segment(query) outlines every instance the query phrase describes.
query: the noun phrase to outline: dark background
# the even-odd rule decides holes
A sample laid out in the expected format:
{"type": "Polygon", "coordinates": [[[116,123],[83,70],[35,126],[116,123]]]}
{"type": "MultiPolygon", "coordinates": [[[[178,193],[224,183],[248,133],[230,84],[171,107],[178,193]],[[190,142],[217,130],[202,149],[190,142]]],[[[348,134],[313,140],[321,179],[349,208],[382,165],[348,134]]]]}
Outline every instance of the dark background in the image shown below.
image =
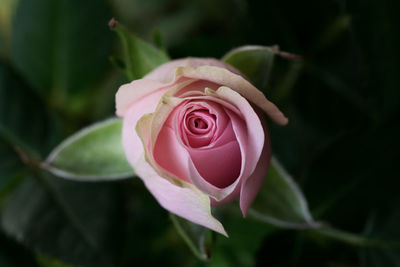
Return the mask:
{"type": "Polygon", "coordinates": [[[247,1],[243,0],[168,1],[156,0],[0,0],[0,122],[10,126],[11,131],[0,131],[0,204],[4,224],[14,225],[18,236],[4,232],[0,237],[0,266],[64,266],[58,261],[45,259],[42,254],[71,263],[98,266],[113,264],[120,266],[164,265],[179,266],[205,265],[220,266],[400,266],[400,250],[364,248],[324,239],[309,232],[282,230],[247,219],[231,218],[223,222],[232,238],[216,236],[211,246],[212,260],[204,264],[195,259],[172,227],[167,215],[144,189],[140,181],[76,185],[69,181],[57,181],[55,186],[70,194],[72,206],[87,209],[79,212],[85,224],[94,221],[93,232],[111,231],[101,236],[101,243],[109,255],[100,257],[69,235],[66,219],[54,209],[54,200],[38,181],[31,179],[29,163],[23,162],[6,140],[23,139],[32,147],[36,158],[44,158],[63,139],[84,126],[114,115],[114,95],[119,86],[128,80],[110,61],[111,56],[121,56],[121,47],[116,34],[108,29],[107,23],[112,16],[139,36],[151,42],[153,30],[159,31],[172,58],[191,56],[220,58],[232,48],[246,44],[279,45],[281,50],[305,56],[302,62],[277,58],[268,87],[263,89],[268,98],[277,104],[291,120],[287,127],[269,124],[274,153],[300,184],[316,219],[328,222],[338,228],[370,237],[400,241],[400,177],[398,168],[400,156],[400,61],[399,52],[400,2],[385,0],[314,0],[306,1],[284,0],[247,1]]]}

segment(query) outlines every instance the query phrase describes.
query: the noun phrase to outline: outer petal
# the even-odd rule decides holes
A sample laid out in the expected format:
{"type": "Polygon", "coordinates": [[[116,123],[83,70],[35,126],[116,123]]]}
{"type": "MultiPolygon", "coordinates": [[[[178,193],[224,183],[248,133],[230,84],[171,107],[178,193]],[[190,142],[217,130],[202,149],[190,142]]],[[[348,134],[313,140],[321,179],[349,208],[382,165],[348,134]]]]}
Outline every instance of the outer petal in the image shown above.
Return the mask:
{"type": "MultiPolygon", "coordinates": [[[[209,183],[221,189],[227,187],[236,181],[240,174],[241,168],[241,151],[238,142],[235,140],[214,148],[210,151],[201,149],[191,149],[189,152],[193,163],[200,175],[209,183]]],[[[230,125],[228,130],[233,131],[230,125]]]]}
{"type": "MultiPolygon", "coordinates": [[[[265,176],[269,164],[270,154],[270,149],[269,140],[267,135],[266,126],[263,127],[259,117],[246,100],[237,93],[229,88],[225,87],[221,87],[216,91],[207,89],[205,94],[214,95],[236,106],[241,111],[241,115],[247,124],[243,125],[237,117],[232,111],[226,111],[230,116],[239,143],[243,154],[242,159],[244,163],[243,177],[241,177],[240,201],[240,205],[243,215],[246,216],[247,211],[256,196],[265,176]]],[[[236,188],[227,199],[230,199],[239,192],[236,188]]],[[[221,204],[221,202],[214,202],[211,204],[221,204]]]]}
{"type": "MultiPolygon", "coordinates": [[[[212,206],[224,204],[230,202],[235,199],[240,195],[240,206],[243,216],[246,218],[247,212],[257,195],[266,176],[267,171],[270,164],[271,154],[270,144],[268,134],[268,130],[265,123],[263,124],[265,135],[264,147],[259,160],[256,167],[254,171],[244,182],[242,181],[231,194],[221,201],[216,201],[213,199],[211,199],[211,204],[212,206]]],[[[264,121],[261,119],[262,123],[264,121]]]]}
{"type": "Polygon", "coordinates": [[[171,83],[175,76],[175,71],[178,67],[182,67],[197,68],[201,66],[213,66],[223,68],[228,70],[239,75],[241,75],[239,71],[233,67],[219,60],[212,58],[195,58],[190,57],[181,59],[174,60],[160,66],[145,76],[144,78],[163,83],[171,83]]]}
{"type": "MultiPolygon", "coordinates": [[[[136,128],[137,133],[140,138],[143,145],[145,158],[148,163],[153,167],[154,171],[164,178],[177,185],[182,186],[186,179],[183,177],[177,177],[177,174],[185,174],[185,166],[175,162],[175,166],[179,167],[178,173],[173,169],[167,167],[175,167],[173,166],[165,166],[168,168],[164,168],[157,163],[156,157],[161,155],[154,155],[150,135],[152,130],[151,127],[152,123],[154,120],[154,113],[150,113],[143,116],[138,122],[136,128]]],[[[175,143],[173,141],[177,139],[173,136],[171,140],[171,135],[167,132],[168,136],[163,136],[162,142],[167,142],[167,144],[162,144],[162,148],[167,149],[161,153],[167,153],[173,157],[178,160],[174,152],[178,152],[179,157],[185,157],[188,151],[182,150],[180,146],[174,146],[175,143]]],[[[161,157],[161,163],[163,163],[163,159],[161,157]]]]}
{"type": "MultiPolygon", "coordinates": [[[[128,84],[125,84],[120,87],[116,95],[116,114],[123,117],[130,106],[143,98],[147,95],[153,94],[158,91],[164,91],[165,84],[155,81],[143,79],[138,79],[140,80],[135,80],[128,84]]],[[[143,101],[150,101],[148,99],[155,100],[155,103],[158,103],[159,98],[156,100],[152,98],[148,98],[143,101]]]]}
{"type": "Polygon", "coordinates": [[[242,168],[239,176],[233,183],[228,186],[224,188],[219,188],[206,181],[200,174],[193,162],[194,161],[190,158],[189,157],[188,164],[190,176],[190,179],[195,186],[204,192],[207,192],[208,195],[218,201],[221,201],[232,193],[240,182],[240,176],[241,178],[243,172],[242,168]]]}
{"type": "Polygon", "coordinates": [[[264,122],[265,141],[263,150],[259,160],[255,169],[251,176],[246,179],[242,184],[240,194],[240,206],[243,216],[246,218],[247,212],[258,193],[260,189],[266,175],[268,168],[270,164],[271,156],[271,149],[269,141],[268,131],[264,122]]]}
{"type": "Polygon", "coordinates": [[[256,105],[269,115],[272,120],[281,125],[287,124],[288,120],[280,110],[271,102],[265,97],[263,93],[256,88],[249,82],[241,76],[234,73],[224,68],[212,66],[201,66],[196,69],[192,68],[184,67],[179,67],[176,71],[175,75],[178,77],[183,76],[189,78],[207,80],[230,88],[238,93],[248,100],[256,105]]]}
{"type": "Polygon", "coordinates": [[[179,142],[176,137],[176,134],[173,128],[167,127],[163,127],[161,131],[158,139],[153,151],[148,151],[154,155],[152,155],[155,161],[154,167],[156,168],[159,166],[165,170],[169,172],[169,176],[173,176],[185,181],[189,181],[189,176],[186,163],[189,156],[188,153],[182,145],[179,142]]]}
{"type": "Polygon", "coordinates": [[[237,139],[244,153],[245,169],[247,170],[243,173],[245,180],[253,172],[260,157],[264,144],[264,131],[258,116],[246,99],[228,87],[222,86],[216,91],[208,89],[206,90],[206,94],[215,96],[226,101],[227,102],[232,104],[239,109],[241,113],[240,116],[244,120],[245,124],[234,115],[232,111],[227,111],[228,115],[230,115],[234,130],[237,134],[237,139]]]}
{"type": "MultiPolygon", "coordinates": [[[[172,183],[164,178],[158,175],[154,168],[146,161],[143,153],[135,163],[134,167],[137,174],[144,182],[148,189],[158,201],[162,207],[177,215],[227,236],[228,236],[221,223],[212,216],[209,197],[187,182],[181,181],[177,184],[172,183]]],[[[148,131],[150,131],[151,123],[151,115],[148,115],[139,121],[137,129],[141,136],[149,136],[148,131]]],[[[145,145],[151,140],[147,139],[144,142],[145,145]]]]}
{"type": "Polygon", "coordinates": [[[158,102],[163,94],[163,91],[156,91],[156,92],[143,97],[133,105],[126,111],[124,115],[122,135],[123,143],[124,150],[127,158],[131,165],[134,166],[136,162],[143,153],[143,146],[141,141],[136,132],[135,128],[140,118],[145,114],[150,113],[154,111],[158,102]]]}

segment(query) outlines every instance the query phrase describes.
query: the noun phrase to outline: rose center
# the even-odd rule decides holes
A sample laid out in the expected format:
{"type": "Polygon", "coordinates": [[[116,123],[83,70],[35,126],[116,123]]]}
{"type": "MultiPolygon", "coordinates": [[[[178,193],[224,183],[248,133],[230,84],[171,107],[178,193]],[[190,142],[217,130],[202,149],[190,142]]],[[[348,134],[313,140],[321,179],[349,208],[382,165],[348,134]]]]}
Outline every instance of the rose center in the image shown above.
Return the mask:
{"type": "Polygon", "coordinates": [[[206,122],[200,118],[196,118],[194,121],[194,124],[195,128],[204,129],[206,129],[208,127],[207,122],[206,122]]]}
{"type": "Polygon", "coordinates": [[[185,121],[187,133],[195,135],[203,135],[209,133],[215,125],[215,115],[209,113],[208,111],[204,110],[196,110],[190,112],[186,115],[186,119],[185,121]]]}
{"type": "Polygon", "coordinates": [[[197,148],[209,145],[213,141],[215,137],[215,133],[217,128],[217,120],[216,115],[210,113],[209,109],[200,104],[195,103],[190,105],[187,105],[185,110],[181,114],[180,135],[184,143],[189,146],[193,148],[197,148]]]}

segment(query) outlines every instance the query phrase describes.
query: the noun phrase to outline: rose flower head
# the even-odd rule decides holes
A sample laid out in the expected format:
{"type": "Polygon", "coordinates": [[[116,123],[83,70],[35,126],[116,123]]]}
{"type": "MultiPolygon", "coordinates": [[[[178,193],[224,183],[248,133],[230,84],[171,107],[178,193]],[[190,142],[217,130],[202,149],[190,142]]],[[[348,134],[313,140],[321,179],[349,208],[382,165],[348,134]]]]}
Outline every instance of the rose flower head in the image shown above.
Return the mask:
{"type": "Polygon", "coordinates": [[[271,156],[271,150],[266,123],[263,115],[263,111],[275,122],[282,125],[286,124],[288,120],[276,106],[272,103],[237,70],[219,60],[208,58],[187,58],[172,61],[158,67],[143,78],[121,86],[116,95],[116,113],[123,118],[123,144],[127,159],[148,189],[162,206],[169,211],[188,220],[223,234],[227,235],[222,225],[211,213],[211,206],[227,203],[239,198],[241,211],[244,217],[255,198],[266,175],[271,156]]]}

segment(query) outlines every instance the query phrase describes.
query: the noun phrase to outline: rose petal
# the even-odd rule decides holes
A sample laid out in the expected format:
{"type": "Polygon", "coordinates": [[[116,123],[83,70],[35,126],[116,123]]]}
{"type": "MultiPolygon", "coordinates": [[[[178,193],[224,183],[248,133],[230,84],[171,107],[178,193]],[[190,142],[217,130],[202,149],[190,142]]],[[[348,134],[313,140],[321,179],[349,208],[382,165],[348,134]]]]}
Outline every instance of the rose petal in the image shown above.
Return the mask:
{"type": "MultiPolygon", "coordinates": [[[[243,215],[246,216],[247,211],[253,201],[266,174],[268,166],[270,154],[269,143],[264,143],[269,141],[266,127],[262,125],[258,115],[256,113],[246,100],[237,93],[229,88],[225,87],[221,87],[216,91],[209,89],[206,90],[206,94],[216,96],[236,106],[241,111],[241,115],[246,122],[245,126],[243,123],[234,112],[228,109],[226,111],[230,118],[239,144],[243,154],[242,161],[242,165],[244,169],[242,174],[243,178],[240,177],[241,181],[240,200],[240,205],[243,215]]],[[[228,200],[237,194],[237,190],[234,190],[230,196],[226,196],[228,200]]],[[[216,205],[221,203],[212,203],[216,205]]]]}
{"type": "Polygon", "coordinates": [[[244,177],[248,177],[253,172],[255,168],[264,146],[264,131],[260,119],[246,99],[228,87],[222,86],[216,92],[210,89],[206,89],[206,95],[212,95],[232,104],[240,110],[240,115],[244,120],[239,119],[237,115],[235,116],[231,110],[225,110],[231,119],[233,128],[237,137],[237,139],[241,148],[244,152],[244,159],[245,163],[244,167],[246,168],[245,172],[243,173],[244,177]]]}
{"type": "Polygon", "coordinates": [[[189,176],[187,166],[188,153],[182,145],[178,142],[175,131],[169,127],[163,127],[161,131],[154,147],[153,156],[155,161],[159,166],[178,178],[189,182],[189,176]]]}
{"type": "Polygon", "coordinates": [[[232,193],[240,181],[239,177],[231,184],[228,186],[224,188],[220,188],[215,186],[208,182],[201,176],[193,162],[193,161],[189,156],[188,163],[188,167],[190,176],[190,180],[191,180],[194,186],[211,197],[218,201],[222,200],[232,193]]]}
{"type": "MultiPolygon", "coordinates": [[[[220,201],[232,193],[236,187],[240,182],[240,178],[243,176],[244,164],[243,160],[244,154],[240,148],[239,150],[236,141],[228,146],[222,147],[226,144],[223,140],[227,139],[231,140],[234,135],[230,122],[221,136],[221,138],[215,141],[220,144],[217,146],[204,147],[204,153],[198,149],[185,146],[191,156],[188,160],[189,168],[189,176],[192,183],[203,192],[218,201],[220,201]],[[222,170],[234,176],[232,177],[223,176],[224,178],[220,185],[229,185],[223,188],[216,186],[216,178],[213,174],[208,177],[204,176],[214,172],[219,175],[222,170]],[[228,167],[230,162],[230,170],[220,167],[222,163],[228,167]],[[208,155],[209,159],[213,158],[213,161],[201,162],[207,159],[204,155],[208,155]],[[239,171],[233,166],[238,165],[240,166],[239,171]],[[214,157],[214,151],[217,155],[214,157]],[[231,156],[224,155],[225,153],[231,156]]],[[[202,105],[209,105],[212,110],[212,105],[206,103],[217,102],[223,107],[232,108],[238,112],[234,106],[225,101],[221,101],[220,98],[208,95],[208,96],[201,97],[185,98],[188,99],[194,99],[198,100],[203,99],[207,100],[202,105]]],[[[226,115],[224,110],[227,108],[214,109],[218,118],[218,112],[226,115]]],[[[182,141],[180,142],[184,145],[182,141]]]]}
{"type": "Polygon", "coordinates": [[[154,119],[151,126],[152,130],[151,131],[151,142],[152,146],[153,146],[157,138],[162,127],[167,119],[175,108],[177,106],[184,101],[184,99],[171,96],[169,92],[174,91],[178,91],[196,82],[196,80],[186,80],[176,85],[169,88],[169,89],[162,97],[154,112],[155,114],[154,119]]]}
{"type": "Polygon", "coordinates": [[[211,198],[211,205],[214,206],[223,204],[231,202],[235,199],[240,195],[240,206],[243,216],[246,218],[247,212],[258,193],[265,178],[269,166],[271,155],[271,151],[269,142],[268,133],[265,123],[263,125],[266,134],[264,147],[259,160],[255,169],[253,173],[243,182],[239,183],[233,192],[228,196],[221,201],[217,201],[211,198]]]}
{"type": "MultiPolygon", "coordinates": [[[[164,93],[168,90],[172,89],[179,90],[183,87],[185,87],[194,82],[198,80],[194,79],[190,79],[183,77],[175,77],[172,82],[167,84],[145,78],[132,81],[131,83],[122,85],[118,90],[116,94],[116,112],[118,116],[124,116],[129,107],[142,100],[142,98],[148,95],[153,94],[160,91],[164,93]]],[[[155,101],[158,103],[159,99],[155,101]]]]}
{"type": "MultiPolygon", "coordinates": [[[[156,160],[156,157],[161,155],[156,155],[153,153],[153,149],[150,137],[152,120],[154,120],[154,113],[150,113],[143,116],[138,122],[136,126],[136,131],[142,142],[146,161],[150,164],[159,175],[164,178],[169,180],[170,182],[178,185],[182,185],[182,182],[186,179],[183,177],[177,177],[174,173],[169,171],[165,168],[161,167],[156,160]]],[[[185,165],[180,165],[181,168],[185,169],[185,165]]],[[[163,151],[159,153],[167,153],[170,151],[163,151]]],[[[183,151],[183,156],[188,153],[185,151],[183,151]]],[[[177,138],[173,138],[174,141],[177,138]]],[[[171,141],[168,138],[167,141],[171,141]]]]}
{"type": "Polygon", "coordinates": [[[141,141],[137,134],[135,129],[138,121],[144,114],[153,112],[155,109],[157,104],[163,93],[162,91],[156,91],[155,93],[145,96],[139,101],[138,101],[128,109],[125,113],[125,117],[123,121],[122,139],[123,143],[124,150],[127,158],[131,165],[134,166],[139,157],[143,154],[143,146],[141,141]]]}
{"type": "Polygon", "coordinates": [[[239,75],[241,75],[239,71],[233,67],[219,60],[212,58],[193,58],[190,57],[171,61],[158,67],[151,72],[147,74],[144,78],[156,81],[163,83],[170,83],[174,80],[176,68],[181,67],[197,68],[201,66],[214,66],[227,69],[230,71],[239,75]]]}
{"type": "Polygon", "coordinates": [[[178,77],[183,76],[189,78],[205,80],[222,85],[230,88],[238,93],[248,100],[256,105],[266,112],[271,119],[278,124],[283,125],[287,124],[288,120],[280,110],[271,102],[265,97],[263,93],[256,88],[249,82],[241,76],[227,70],[223,68],[212,66],[201,66],[196,69],[185,67],[178,67],[174,76],[178,77]]]}
{"type": "Polygon", "coordinates": [[[221,205],[232,202],[233,201],[237,199],[240,195],[242,181],[239,181],[239,182],[233,191],[226,197],[220,201],[215,200],[214,198],[210,198],[211,207],[212,206],[216,206],[221,205]]]}
{"type": "Polygon", "coordinates": [[[237,141],[232,141],[221,146],[210,149],[202,150],[204,149],[190,149],[189,152],[194,165],[201,176],[209,183],[219,188],[225,188],[232,184],[239,177],[241,166],[241,157],[240,148],[237,141]]]}
{"type": "Polygon", "coordinates": [[[218,60],[210,58],[187,58],[169,62],[157,68],[144,77],[143,79],[134,81],[130,84],[124,85],[120,88],[119,92],[120,96],[117,95],[117,114],[123,116],[124,111],[131,102],[136,99],[144,94],[154,90],[161,87],[164,89],[175,83],[184,77],[206,81],[229,87],[236,91],[244,97],[258,106],[267,113],[272,120],[281,125],[287,124],[288,120],[280,110],[271,102],[265,97],[263,93],[256,88],[249,82],[234,68],[218,60]],[[130,88],[150,88],[143,90],[127,90],[130,88]]]}
{"type": "Polygon", "coordinates": [[[144,181],[145,185],[163,208],[194,223],[198,224],[222,234],[228,237],[227,233],[221,223],[212,216],[209,197],[192,187],[180,187],[159,176],[149,164],[145,161],[143,156],[139,158],[142,160],[138,161],[135,169],[140,178],[144,181]]]}
{"type": "Polygon", "coordinates": [[[180,135],[185,142],[186,145],[197,148],[206,146],[212,142],[214,137],[216,133],[217,124],[215,116],[209,112],[205,106],[198,103],[194,103],[191,109],[180,110],[182,111],[179,113],[186,113],[182,115],[182,120],[178,122],[180,131],[180,135]]]}
{"type": "Polygon", "coordinates": [[[246,218],[247,212],[258,193],[264,180],[266,176],[267,171],[269,167],[271,156],[271,149],[269,141],[268,131],[265,123],[263,124],[265,135],[265,141],[264,147],[259,160],[255,169],[253,173],[242,183],[240,195],[240,206],[243,216],[246,218]]]}
{"type": "Polygon", "coordinates": [[[200,147],[200,143],[203,149],[204,149],[221,145],[233,140],[234,140],[234,134],[228,134],[229,131],[225,131],[227,126],[229,122],[229,118],[225,112],[223,106],[219,103],[214,102],[215,98],[204,96],[200,96],[196,97],[189,97],[183,98],[186,100],[184,106],[178,110],[176,120],[177,118],[177,125],[171,125],[172,128],[178,126],[178,131],[185,145],[193,148],[200,147]],[[212,115],[212,117],[215,117],[215,122],[210,123],[216,128],[211,129],[207,134],[201,135],[196,135],[189,133],[185,129],[185,120],[187,113],[193,114],[190,112],[197,109],[196,108],[200,107],[206,109],[207,113],[212,115]],[[183,125],[183,128],[179,126],[179,124],[183,125]]]}
{"type": "MultiPolygon", "coordinates": [[[[145,96],[153,93],[156,91],[160,91],[165,90],[165,84],[155,81],[143,79],[138,79],[140,80],[135,80],[128,84],[125,84],[120,87],[116,94],[116,113],[120,116],[124,116],[129,107],[145,96]]],[[[155,103],[158,103],[158,100],[154,100],[153,98],[149,98],[145,100],[148,104],[151,101],[155,101],[155,103]]],[[[156,94],[159,96],[161,94],[156,94]]]]}

